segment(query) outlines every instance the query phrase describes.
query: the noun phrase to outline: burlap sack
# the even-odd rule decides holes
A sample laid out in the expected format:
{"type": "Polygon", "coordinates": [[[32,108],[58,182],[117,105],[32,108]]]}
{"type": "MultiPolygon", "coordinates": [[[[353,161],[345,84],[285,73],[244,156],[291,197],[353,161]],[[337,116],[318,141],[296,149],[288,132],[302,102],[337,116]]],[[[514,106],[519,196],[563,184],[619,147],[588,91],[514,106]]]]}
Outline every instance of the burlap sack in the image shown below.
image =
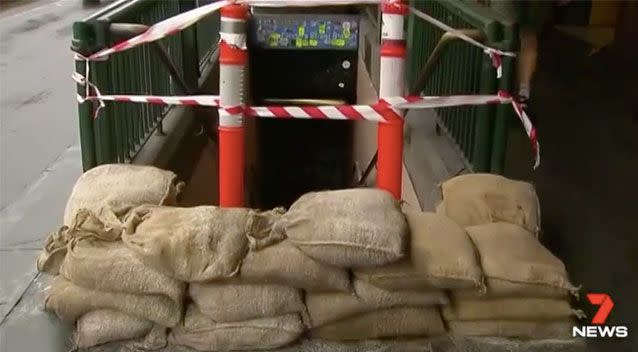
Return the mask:
{"type": "Polygon", "coordinates": [[[211,318],[218,323],[243,321],[253,319],[286,315],[290,313],[299,313],[304,314],[305,309],[300,290],[290,287],[278,285],[262,285],[235,283],[224,283],[190,284],[189,289],[190,296],[200,312],[211,318]]]}
{"type": "Polygon", "coordinates": [[[421,337],[441,335],[445,333],[445,328],[439,312],[437,308],[422,308],[405,307],[401,308],[393,308],[366,313],[349,318],[330,324],[310,330],[310,336],[330,340],[359,340],[392,337],[421,337]]]}
{"type": "Polygon", "coordinates": [[[44,302],[45,310],[54,313],[62,320],[66,322],[74,322],[84,315],[92,311],[104,309],[115,310],[142,319],[150,320],[163,326],[171,327],[177,325],[182,316],[182,302],[176,303],[168,297],[159,295],[141,295],[126,293],[115,293],[89,289],[74,285],[61,276],[56,276],[46,291],[44,302]]]}
{"type": "Polygon", "coordinates": [[[84,173],[76,182],[66,205],[64,216],[64,225],[70,225],[76,213],[81,209],[88,209],[99,215],[103,208],[114,209],[129,208],[144,204],[167,205],[176,204],[176,198],[183,187],[183,183],[177,181],[177,176],[173,172],[150,166],[146,166],[126,164],[109,164],[96,167],[84,173]]]}
{"type": "Polygon", "coordinates": [[[72,338],[77,348],[86,348],[110,342],[140,338],[150,332],[154,325],[151,321],[130,316],[123,313],[111,310],[95,310],[82,315],[77,322],[75,331],[72,338]]]}
{"type": "Polygon", "coordinates": [[[569,281],[564,264],[524,229],[518,226],[507,223],[491,223],[483,225],[472,226],[465,228],[478,249],[484,274],[488,281],[487,293],[492,297],[500,296],[521,297],[540,297],[544,296],[563,297],[570,292],[578,291],[569,281]],[[494,290],[500,283],[504,284],[494,290]],[[553,291],[554,295],[548,295],[553,291]]]}
{"type": "Polygon", "coordinates": [[[410,306],[419,307],[426,307],[448,303],[448,298],[444,292],[435,290],[429,291],[387,291],[360,280],[354,280],[353,284],[355,293],[307,293],[306,298],[306,304],[310,320],[310,326],[314,328],[319,327],[347,318],[381,309],[410,306]]]}
{"type": "Polygon", "coordinates": [[[126,293],[138,295],[154,295],[172,301],[175,306],[181,305],[185,291],[185,284],[166,275],[158,272],[144,265],[140,260],[136,258],[135,253],[120,241],[114,242],[106,242],[90,238],[71,243],[65,260],[61,267],[60,274],[75,285],[94,290],[119,293],[126,293]]]}
{"type": "Polygon", "coordinates": [[[563,320],[575,316],[581,316],[581,312],[572,309],[567,300],[559,299],[525,298],[499,298],[495,299],[471,299],[455,300],[452,304],[445,306],[442,310],[444,320],[556,320],[563,320]]]}
{"type": "Polygon", "coordinates": [[[423,212],[405,205],[403,209],[410,229],[410,258],[390,265],[374,268],[363,268],[353,270],[356,277],[372,283],[377,286],[392,290],[432,288],[447,289],[454,289],[474,287],[479,289],[482,284],[482,275],[477,253],[472,241],[465,231],[451,220],[443,215],[423,212]]]}
{"type": "Polygon", "coordinates": [[[441,191],[444,204],[437,207],[437,212],[442,212],[463,227],[484,224],[494,222],[506,222],[518,225],[526,229],[533,234],[537,234],[540,227],[540,210],[538,198],[533,185],[525,182],[511,180],[499,175],[487,174],[464,174],[453,178],[441,184],[441,191]]]}
{"type": "Polygon", "coordinates": [[[570,293],[578,296],[577,288],[568,290],[562,289],[557,289],[553,286],[546,286],[535,284],[520,283],[494,278],[485,278],[486,289],[481,291],[477,289],[465,289],[455,290],[451,292],[451,296],[460,299],[473,299],[506,298],[514,296],[519,297],[547,298],[554,299],[569,299],[570,293]]]}
{"type": "Polygon", "coordinates": [[[345,268],[378,266],[393,262],[403,257],[407,236],[407,225],[398,203],[391,194],[379,189],[358,189],[307,193],[299,198],[282,218],[278,225],[293,243],[308,255],[324,263],[345,268]]]}
{"type": "Polygon", "coordinates": [[[573,321],[566,319],[558,321],[508,321],[504,320],[496,321],[488,321],[484,320],[476,321],[448,321],[447,324],[449,330],[452,334],[468,336],[479,336],[500,337],[530,339],[572,339],[572,328],[576,323],[573,321]]]}
{"type": "Polygon", "coordinates": [[[58,274],[61,266],[66,256],[68,247],[71,242],[89,238],[104,241],[115,241],[119,239],[124,226],[115,214],[112,219],[107,217],[102,218],[88,209],[81,209],[76,212],[70,225],[68,226],[63,226],[57,231],[50,234],[45,241],[44,249],[37,259],[37,264],[38,270],[54,275],[58,274]]]}
{"type": "Polygon", "coordinates": [[[348,274],[345,270],[323,264],[307,256],[300,249],[285,240],[277,244],[257,251],[250,251],[244,259],[240,271],[240,277],[243,282],[258,284],[272,284],[288,286],[309,291],[350,291],[350,284],[348,274]]]}
{"type": "Polygon", "coordinates": [[[297,314],[288,314],[282,316],[227,323],[218,323],[200,312],[193,306],[188,306],[183,326],[172,329],[169,339],[171,343],[196,349],[202,351],[257,350],[264,350],[277,348],[290,344],[300,337],[304,329],[302,322],[297,314]]]}
{"type": "MultiPolygon", "coordinates": [[[[242,259],[248,250],[249,237],[262,236],[270,237],[270,229],[259,228],[265,224],[254,219],[259,215],[253,210],[241,208],[221,208],[213,206],[202,206],[187,208],[152,206],[140,206],[132,211],[126,221],[125,230],[122,236],[123,240],[137,255],[143,263],[176,279],[189,282],[203,282],[231,277],[238,273],[242,259]]],[[[268,243],[268,239],[251,240],[254,245],[258,242],[268,243]]]]}

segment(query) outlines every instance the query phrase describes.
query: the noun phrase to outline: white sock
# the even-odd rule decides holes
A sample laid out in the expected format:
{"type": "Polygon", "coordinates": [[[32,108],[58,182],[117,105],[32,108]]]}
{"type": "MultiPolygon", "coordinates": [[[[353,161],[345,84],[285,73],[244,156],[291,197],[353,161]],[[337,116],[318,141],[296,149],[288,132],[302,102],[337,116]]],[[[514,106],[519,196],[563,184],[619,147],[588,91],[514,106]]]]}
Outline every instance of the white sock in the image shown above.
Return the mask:
{"type": "Polygon", "coordinates": [[[525,99],[525,100],[529,99],[530,95],[530,85],[528,84],[520,84],[518,94],[521,99],[525,99]]]}

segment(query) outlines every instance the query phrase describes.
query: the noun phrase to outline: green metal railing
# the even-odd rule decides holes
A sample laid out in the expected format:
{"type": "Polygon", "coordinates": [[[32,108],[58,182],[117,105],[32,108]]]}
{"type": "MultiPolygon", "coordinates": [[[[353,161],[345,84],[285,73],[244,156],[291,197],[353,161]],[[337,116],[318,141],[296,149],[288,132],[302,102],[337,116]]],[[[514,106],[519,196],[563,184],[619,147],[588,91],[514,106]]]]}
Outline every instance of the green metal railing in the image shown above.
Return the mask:
{"type": "MultiPolygon", "coordinates": [[[[220,14],[217,12],[201,20],[196,24],[197,32],[197,39],[198,55],[200,62],[200,68],[203,68],[207,64],[215,49],[219,40],[220,14]]],[[[197,0],[198,7],[217,1],[215,0],[197,0]]]]}
{"type": "MultiPolygon", "coordinates": [[[[197,89],[199,76],[206,61],[201,57],[210,55],[217,43],[215,36],[216,29],[209,22],[197,27],[193,26],[181,32],[154,43],[145,45],[112,55],[107,61],[90,62],[90,80],[105,94],[181,95],[194,93],[197,89]],[[202,29],[202,34],[198,35],[198,29],[202,29]]],[[[153,133],[162,133],[162,120],[172,108],[155,105],[107,102],[94,120],[95,103],[86,102],[79,105],[79,124],[83,166],[85,170],[101,164],[117,162],[122,163],[130,162],[153,133]]],[[[86,56],[137,34],[148,26],[198,6],[197,0],[166,1],[162,0],[121,0],[82,21],[74,23],[73,49],[86,56]]],[[[78,61],[75,68],[80,74],[85,75],[85,62],[78,61]]],[[[78,94],[84,95],[86,87],[78,85],[78,94]]]]}
{"type": "MultiPolygon", "coordinates": [[[[513,60],[507,57],[503,61],[503,77],[498,80],[490,59],[482,50],[445,33],[441,30],[413,15],[408,18],[408,74],[410,86],[427,95],[482,94],[494,94],[498,89],[511,90],[513,60]]],[[[476,107],[457,107],[437,109],[437,129],[443,130],[453,141],[464,158],[469,169],[476,172],[502,172],[505,154],[507,121],[511,115],[511,108],[507,106],[478,106],[476,107]]],[[[411,5],[432,16],[490,46],[506,50],[514,50],[517,38],[517,28],[498,14],[471,1],[451,0],[412,0],[411,5]]]]}

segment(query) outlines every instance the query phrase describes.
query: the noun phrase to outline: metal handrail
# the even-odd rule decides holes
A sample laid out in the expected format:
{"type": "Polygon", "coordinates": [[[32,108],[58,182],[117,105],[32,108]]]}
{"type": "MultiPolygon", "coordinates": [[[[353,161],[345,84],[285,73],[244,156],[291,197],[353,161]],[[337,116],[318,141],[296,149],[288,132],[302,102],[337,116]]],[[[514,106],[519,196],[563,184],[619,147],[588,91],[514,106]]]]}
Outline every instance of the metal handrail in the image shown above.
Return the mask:
{"type": "MultiPolygon", "coordinates": [[[[441,37],[419,74],[417,79],[410,90],[410,94],[417,95],[423,91],[428,81],[431,77],[437,64],[439,63],[442,55],[449,44],[460,39],[459,37],[450,32],[446,32],[441,37]]],[[[481,41],[485,38],[484,34],[478,30],[472,29],[462,29],[457,31],[459,31],[473,39],[481,41]]]]}

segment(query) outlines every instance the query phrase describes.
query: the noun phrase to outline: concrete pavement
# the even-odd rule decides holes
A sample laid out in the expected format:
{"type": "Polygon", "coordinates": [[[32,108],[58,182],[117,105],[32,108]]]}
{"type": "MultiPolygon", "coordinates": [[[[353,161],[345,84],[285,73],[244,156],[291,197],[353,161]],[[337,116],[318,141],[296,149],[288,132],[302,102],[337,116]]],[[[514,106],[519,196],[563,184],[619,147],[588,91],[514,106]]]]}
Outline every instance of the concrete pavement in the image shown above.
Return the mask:
{"type": "Polygon", "coordinates": [[[0,90],[0,209],[4,209],[19,198],[32,183],[40,177],[51,164],[67,149],[78,141],[77,116],[74,87],[70,75],[74,67],[70,47],[72,22],[86,17],[96,10],[83,8],[80,0],[32,1],[23,8],[14,8],[0,14],[0,75],[2,79],[0,90]]]}
{"type": "MultiPolygon", "coordinates": [[[[70,77],[74,65],[70,48],[72,23],[93,13],[98,8],[84,8],[80,0],[26,1],[20,6],[13,6],[0,12],[0,322],[0,351],[49,351],[46,342],[61,341],[69,337],[61,328],[45,329],[44,325],[53,325],[38,309],[38,298],[24,293],[29,289],[35,293],[37,286],[46,285],[46,277],[36,280],[35,259],[46,235],[60,226],[64,207],[73,184],[82,171],[77,128],[77,106],[75,100],[75,86],[70,77]]],[[[103,1],[100,7],[107,6],[111,1],[103,1]]]]}

